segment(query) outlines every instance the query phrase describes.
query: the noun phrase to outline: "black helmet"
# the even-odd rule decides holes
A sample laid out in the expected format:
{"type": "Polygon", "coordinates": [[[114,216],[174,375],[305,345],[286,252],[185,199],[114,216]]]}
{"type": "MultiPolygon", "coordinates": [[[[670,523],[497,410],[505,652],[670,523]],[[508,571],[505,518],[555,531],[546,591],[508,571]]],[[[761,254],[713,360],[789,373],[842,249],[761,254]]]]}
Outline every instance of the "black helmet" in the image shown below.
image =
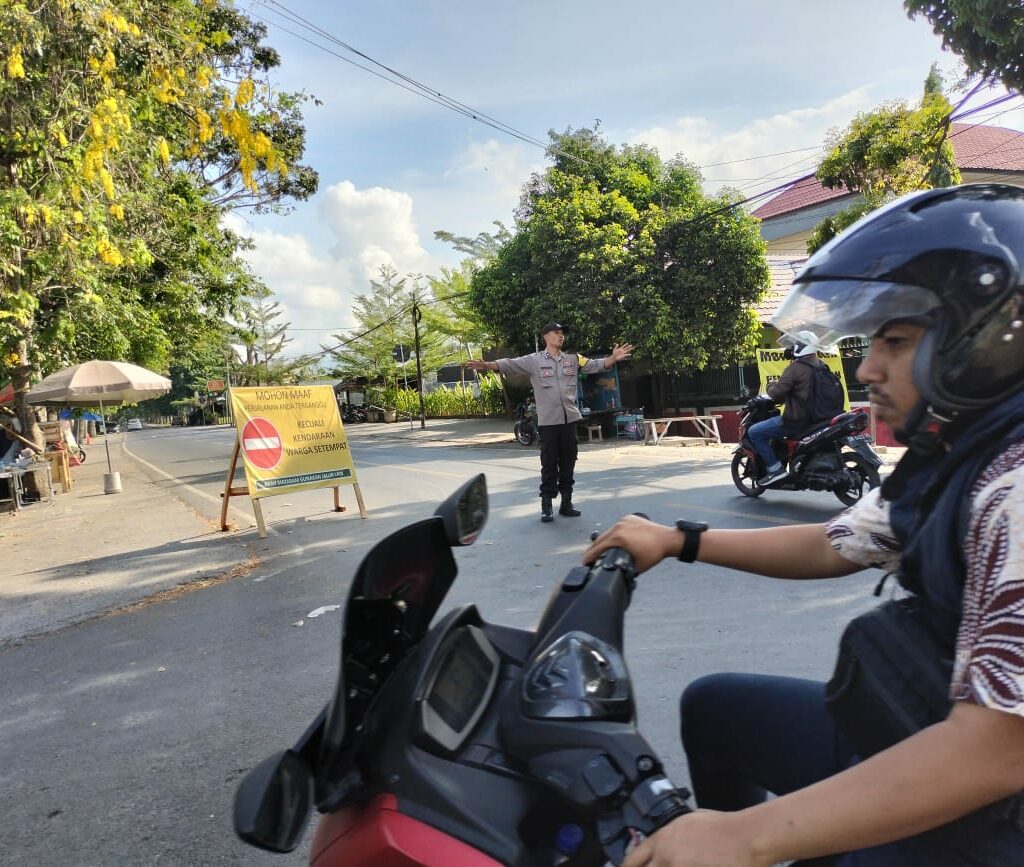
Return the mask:
{"type": "Polygon", "coordinates": [[[975,184],[915,193],[898,199],[864,217],[815,253],[795,279],[793,287],[772,322],[782,332],[812,331],[823,348],[850,336],[873,336],[886,324],[897,320],[921,323],[927,328],[914,360],[913,377],[922,398],[933,407],[955,413],[983,409],[1019,390],[1024,384],[1024,287],[1021,267],[1024,262],[1024,188],[1001,184],[975,184]]]}

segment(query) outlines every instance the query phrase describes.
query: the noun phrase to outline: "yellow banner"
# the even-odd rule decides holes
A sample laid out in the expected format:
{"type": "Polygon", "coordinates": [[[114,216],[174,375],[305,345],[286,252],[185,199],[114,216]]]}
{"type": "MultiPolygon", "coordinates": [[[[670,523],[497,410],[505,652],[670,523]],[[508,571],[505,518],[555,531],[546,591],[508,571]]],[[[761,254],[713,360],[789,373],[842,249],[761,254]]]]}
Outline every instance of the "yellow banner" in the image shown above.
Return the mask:
{"type": "MultiPolygon", "coordinates": [[[[767,393],[767,386],[781,377],[783,371],[788,367],[791,362],[784,358],[784,349],[757,349],[757,363],[758,371],[761,382],[760,393],[767,393]]],[[[841,358],[837,355],[818,352],[817,357],[839,376],[844,391],[844,410],[849,412],[849,393],[847,387],[841,358]]]]}
{"type": "Polygon", "coordinates": [[[333,388],[326,386],[278,386],[230,388],[230,399],[241,452],[244,461],[250,496],[256,498],[308,489],[356,483],[356,474],[333,388]]]}

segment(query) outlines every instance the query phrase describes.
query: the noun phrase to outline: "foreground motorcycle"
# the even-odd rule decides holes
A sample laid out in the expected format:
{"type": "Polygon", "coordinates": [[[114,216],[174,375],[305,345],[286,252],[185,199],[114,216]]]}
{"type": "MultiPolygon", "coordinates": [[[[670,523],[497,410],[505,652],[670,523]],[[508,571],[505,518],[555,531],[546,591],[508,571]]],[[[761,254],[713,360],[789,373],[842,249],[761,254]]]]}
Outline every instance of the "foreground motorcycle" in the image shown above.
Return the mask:
{"type": "Polygon", "coordinates": [[[535,403],[532,397],[519,404],[516,410],[517,418],[514,427],[514,434],[516,439],[520,444],[528,446],[533,444],[538,436],[537,416],[535,403]]]}
{"type": "Polygon", "coordinates": [[[748,400],[740,411],[740,442],[733,455],[731,472],[734,485],[747,497],[758,497],[766,490],[802,490],[831,491],[845,505],[850,506],[859,501],[865,492],[880,485],[879,468],[883,462],[872,446],[870,434],[864,433],[869,423],[868,413],[862,411],[846,412],[813,427],[800,436],[773,440],[773,448],[778,459],[789,470],[789,475],[766,487],[757,483],[768,471],[746,433],[753,424],[780,414],[774,400],[766,395],[756,395],[748,400]]]}
{"type": "Polygon", "coordinates": [[[266,759],[244,778],[235,796],[234,829],[247,843],[276,852],[292,851],[302,835],[312,803],[320,813],[309,861],[318,867],[408,866],[471,867],[620,864],[632,845],[688,810],[685,790],[677,790],[665,776],[657,756],[636,729],[632,687],[623,656],[623,620],[635,583],[635,567],[627,552],[609,549],[592,567],[574,567],[554,590],[534,632],[486,623],[473,605],[457,608],[429,626],[458,572],[450,547],[472,544],[487,519],[487,491],[481,474],[446,499],[433,516],[398,531],[373,547],[358,569],[346,600],[338,681],[330,702],[293,747],[266,759]]]}

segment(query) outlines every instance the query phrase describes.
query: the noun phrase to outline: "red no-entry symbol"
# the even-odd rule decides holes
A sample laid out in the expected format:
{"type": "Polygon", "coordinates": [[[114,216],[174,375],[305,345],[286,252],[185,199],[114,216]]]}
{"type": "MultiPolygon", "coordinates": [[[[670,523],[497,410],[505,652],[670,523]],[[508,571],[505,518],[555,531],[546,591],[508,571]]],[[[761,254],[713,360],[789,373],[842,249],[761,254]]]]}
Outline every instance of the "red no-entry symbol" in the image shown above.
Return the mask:
{"type": "Polygon", "coordinates": [[[274,424],[263,418],[253,418],[246,423],[242,432],[242,447],[246,460],[255,467],[265,470],[273,469],[279,462],[283,452],[280,435],[274,424]]]}

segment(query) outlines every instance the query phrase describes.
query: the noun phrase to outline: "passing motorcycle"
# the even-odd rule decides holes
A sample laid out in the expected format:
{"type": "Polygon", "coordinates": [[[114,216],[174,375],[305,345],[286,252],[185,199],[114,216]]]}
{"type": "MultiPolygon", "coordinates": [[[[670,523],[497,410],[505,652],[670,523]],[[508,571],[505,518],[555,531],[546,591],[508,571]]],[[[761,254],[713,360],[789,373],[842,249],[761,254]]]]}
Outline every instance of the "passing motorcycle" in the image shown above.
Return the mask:
{"type": "Polygon", "coordinates": [[[815,425],[798,437],[779,438],[772,443],[777,458],[789,471],[788,475],[767,486],[762,486],[758,481],[766,476],[767,468],[748,437],[747,431],[754,424],[780,414],[774,400],[766,395],[756,395],[748,400],[739,412],[740,442],[733,454],[730,471],[735,485],[747,497],[759,497],[766,489],[831,491],[846,506],[859,502],[865,491],[879,486],[882,460],[872,446],[870,434],[864,433],[870,421],[865,411],[844,412],[827,421],[815,425]]]}
{"type": "Polygon", "coordinates": [[[535,402],[532,397],[519,404],[516,410],[517,420],[514,426],[514,434],[516,439],[520,444],[528,446],[533,445],[538,436],[537,416],[535,402]]]}
{"type": "Polygon", "coordinates": [[[254,846],[281,853],[296,847],[313,803],[320,814],[309,858],[316,867],[474,867],[620,864],[631,846],[688,810],[687,792],[671,785],[657,756],[636,728],[633,691],[623,655],[623,619],[636,583],[633,559],[622,549],[607,550],[593,566],[573,568],[554,590],[534,631],[484,622],[475,605],[456,608],[430,625],[457,573],[451,547],[472,544],[488,516],[486,482],[481,474],[457,490],[432,516],[395,532],[372,548],[356,572],[345,605],[339,674],[332,699],[295,744],[260,763],[242,780],[235,797],[234,824],[239,837],[254,846]]]}

